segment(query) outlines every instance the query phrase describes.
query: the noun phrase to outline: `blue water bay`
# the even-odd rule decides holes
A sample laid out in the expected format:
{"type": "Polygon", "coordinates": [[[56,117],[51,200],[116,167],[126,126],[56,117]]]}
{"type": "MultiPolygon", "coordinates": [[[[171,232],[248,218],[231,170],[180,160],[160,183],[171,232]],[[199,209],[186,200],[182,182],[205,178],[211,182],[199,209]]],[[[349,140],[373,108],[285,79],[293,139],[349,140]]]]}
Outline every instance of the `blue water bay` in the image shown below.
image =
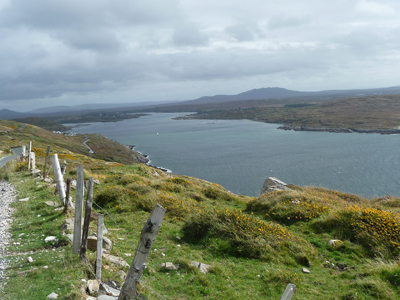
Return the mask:
{"type": "Polygon", "coordinates": [[[78,133],[100,133],[123,144],[136,145],[136,150],[148,155],[152,164],[169,169],[175,174],[192,176],[220,184],[233,193],[251,196],[258,196],[266,177],[276,177],[284,182],[302,186],[319,186],[355,194],[369,198],[391,195],[400,196],[400,162],[399,157],[400,135],[390,135],[345,133],[299,132],[277,130],[278,125],[244,120],[173,120],[173,118],[183,114],[174,114],[153,114],[135,119],[125,120],[113,123],[91,123],[86,126],[76,127],[72,131],[78,133]]]}

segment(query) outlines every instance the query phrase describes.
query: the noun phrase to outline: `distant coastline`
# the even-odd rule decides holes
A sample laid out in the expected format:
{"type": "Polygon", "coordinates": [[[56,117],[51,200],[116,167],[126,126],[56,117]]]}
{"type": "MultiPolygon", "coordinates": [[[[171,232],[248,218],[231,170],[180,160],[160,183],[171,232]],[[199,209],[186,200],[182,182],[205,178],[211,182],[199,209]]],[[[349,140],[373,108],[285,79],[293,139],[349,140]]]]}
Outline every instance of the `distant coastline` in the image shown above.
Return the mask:
{"type": "Polygon", "coordinates": [[[298,126],[291,126],[283,125],[279,127],[278,128],[278,129],[295,131],[303,131],[322,132],[343,133],[366,133],[371,134],[373,133],[387,135],[396,134],[400,134],[400,129],[368,129],[346,128],[320,128],[316,127],[298,126]]]}

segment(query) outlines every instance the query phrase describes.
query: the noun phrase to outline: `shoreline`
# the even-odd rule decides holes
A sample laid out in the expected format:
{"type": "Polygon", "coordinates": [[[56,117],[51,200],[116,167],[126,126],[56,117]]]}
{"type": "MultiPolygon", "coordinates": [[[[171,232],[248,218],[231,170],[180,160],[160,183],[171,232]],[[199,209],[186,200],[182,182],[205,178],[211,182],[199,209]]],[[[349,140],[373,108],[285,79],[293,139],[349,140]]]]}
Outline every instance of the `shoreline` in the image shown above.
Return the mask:
{"type": "Polygon", "coordinates": [[[126,145],[124,146],[129,147],[132,152],[136,153],[136,155],[134,154],[135,159],[139,162],[151,167],[168,173],[172,173],[172,171],[166,168],[161,167],[152,165],[150,164],[151,162],[148,155],[147,155],[135,150],[135,145],[126,145]]]}
{"type": "Polygon", "coordinates": [[[318,127],[296,126],[291,126],[283,125],[276,128],[278,129],[290,131],[305,131],[320,132],[341,133],[364,133],[371,134],[376,133],[374,134],[389,135],[393,135],[400,134],[400,129],[381,129],[383,130],[375,129],[368,129],[346,128],[328,128],[318,127]]]}

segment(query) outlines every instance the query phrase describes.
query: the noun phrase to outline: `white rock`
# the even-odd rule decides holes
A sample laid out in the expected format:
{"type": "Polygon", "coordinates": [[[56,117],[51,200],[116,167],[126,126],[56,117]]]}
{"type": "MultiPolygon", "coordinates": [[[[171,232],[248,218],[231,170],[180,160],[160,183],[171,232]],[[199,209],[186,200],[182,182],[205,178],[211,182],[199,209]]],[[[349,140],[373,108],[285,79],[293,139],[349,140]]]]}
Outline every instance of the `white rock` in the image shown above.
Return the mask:
{"type": "Polygon", "coordinates": [[[101,283],[100,286],[100,290],[101,292],[111,296],[118,297],[120,293],[120,291],[111,287],[104,283],[101,283]]]}
{"type": "Polygon", "coordinates": [[[44,241],[47,242],[51,241],[55,241],[57,239],[56,236],[50,236],[46,237],[44,241]]]}
{"type": "Polygon", "coordinates": [[[332,239],[329,241],[329,245],[333,247],[334,248],[338,247],[339,245],[343,243],[341,240],[336,239],[332,239]]]}
{"type": "Polygon", "coordinates": [[[29,263],[32,263],[34,261],[32,257],[30,255],[27,259],[28,264],[29,263]]]}
{"type": "Polygon", "coordinates": [[[265,181],[263,187],[261,191],[260,196],[263,194],[267,192],[276,191],[289,190],[289,188],[287,188],[287,184],[274,177],[268,177],[265,181]]]}
{"type": "Polygon", "coordinates": [[[199,269],[199,271],[205,274],[207,274],[209,270],[210,266],[211,265],[204,264],[199,262],[193,261],[192,260],[191,265],[199,269]]]}
{"type": "Polygon", "coordinates": [[[19,199],[19,202],[25,202],[29,201],[30,198],[28,196],[27,198],[19,199]]]}
{"type": "Polygon", "coordinates": [[[169,262],[165,263],[163,263],[159,266],[161,267],[169,270],[175,271],[173,270],[177,270],[179,269],[179,265],[174,265],[173,263],[169,262]]]}
{"type": "Polygon", "coordinates": [[[46,297],[48,299],[57,299],[58,298],[58,294],[57,294],[53,292],[46,297]]]}
{"type": "Polygon", "coordinates": [[[91,295],[98,292],[99,291],[100,283],[98,280],[89,280],[87,283],[87,289],[90,295],[91,293],[91,295]]]}
{"type": "Polygon", "coordinates": [[[311,272],[307,269],[305,268],[304,268],[302,268],[302,272],[307,274],[311,272]]]}

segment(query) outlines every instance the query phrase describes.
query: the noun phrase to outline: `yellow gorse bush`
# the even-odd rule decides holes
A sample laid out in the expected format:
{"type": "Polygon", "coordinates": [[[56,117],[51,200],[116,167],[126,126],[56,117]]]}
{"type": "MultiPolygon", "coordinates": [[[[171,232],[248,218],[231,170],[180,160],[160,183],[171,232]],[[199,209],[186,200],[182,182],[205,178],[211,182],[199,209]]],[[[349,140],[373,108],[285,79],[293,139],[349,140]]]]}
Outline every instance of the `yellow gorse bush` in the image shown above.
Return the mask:
{"type": "MultiPolygon", "coordinates": [[[[225,210],[220,210],[216,209],[199,211],[186,220],[185,226],[183,228],[186,237],[190,239],[213,238],[220,238],[229,242],[229,246],[225,245],[224,251],[231,254],[240,256],[270,260],[276,259],[273,256],[283,256],[290,252],[291,258],[301,256],[302,258],[313,255],[313,248],[308,242],[295,236],[282,226],[276,223],[263,221],[252,215],[247,214],[239,210],[226,208],[225,210]]],[[[220,247],[217,242],[215,248],[220,247]]]]}
{"type": "Polygon", "coordinates": [[[400,253],[400,227],[399,216],[394,213],[370,207],[355,206],[348,206],[333,215],[322,224],[324,226],[332,231],[336,232],[337,236],[343,239],[348,239],[364,246],[372,255],[386,258],[397,257],[400,253]]]}

